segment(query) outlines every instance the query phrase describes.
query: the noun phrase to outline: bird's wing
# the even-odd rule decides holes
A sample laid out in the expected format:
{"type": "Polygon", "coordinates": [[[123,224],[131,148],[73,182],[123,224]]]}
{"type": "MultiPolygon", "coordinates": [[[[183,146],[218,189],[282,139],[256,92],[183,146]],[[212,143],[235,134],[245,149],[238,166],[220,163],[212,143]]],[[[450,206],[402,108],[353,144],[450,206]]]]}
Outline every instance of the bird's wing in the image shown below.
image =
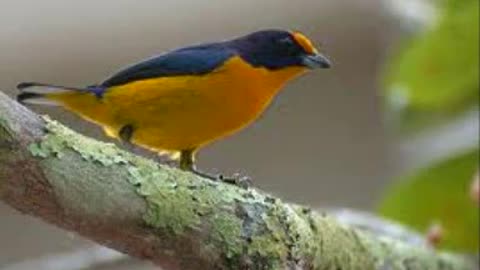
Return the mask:
{"type": "Polygon", "coordinates": [[[121,70],[104,81],[100,86],[106,88],[114,86],[123,85],[135,81],[149,79],[159,77],[189,75],[199,75],[209,73],[218,67],[235,54],[232,50],[219,43],[211,44],[188,47],[180,49],[145,60],[121,70]]]}

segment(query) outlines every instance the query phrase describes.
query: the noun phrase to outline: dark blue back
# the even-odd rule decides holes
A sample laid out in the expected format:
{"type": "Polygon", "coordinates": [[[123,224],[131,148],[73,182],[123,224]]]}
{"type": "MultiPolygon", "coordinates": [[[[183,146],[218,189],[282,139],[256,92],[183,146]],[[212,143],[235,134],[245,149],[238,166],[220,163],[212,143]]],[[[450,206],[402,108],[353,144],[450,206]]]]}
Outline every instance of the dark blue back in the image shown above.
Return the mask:
{"type": "Polygon", "coordinates": [[[126,84],[130,82],[140,80],[158,77],[189,75],[200,75],[209,73],[218,67],[236,53],[227,47],[222,43],[212,43],[182,48],[171,52],[154,57],[133,65],[115,74],[99,85],[106,88],[126,84]]]}

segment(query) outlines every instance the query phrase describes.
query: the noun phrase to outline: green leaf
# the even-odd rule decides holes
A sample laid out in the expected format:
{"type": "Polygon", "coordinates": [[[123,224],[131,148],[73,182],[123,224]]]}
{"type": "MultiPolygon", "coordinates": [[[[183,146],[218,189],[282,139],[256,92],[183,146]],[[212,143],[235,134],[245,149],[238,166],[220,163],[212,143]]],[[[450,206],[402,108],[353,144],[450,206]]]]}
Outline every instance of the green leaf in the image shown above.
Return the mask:
{"type": "Polygon", "coordinates": [[[479,98],[479,0],[454,1],[448,0],[443,3],[446,7],[442,13],[436,26],[420,33],[404,46],[400,53],[390,61],[384,88],[387,108],[393,109],[394,114],[399,112],[400,124],[411,126],[428,123],[431,118],[443,118],[468,109],[475,105],[478,106],[479,98]]]}
{"type": "Polygon", "coordinates": [[[467,152],[454,158],[440,162],[431,167],[420,170],[414,175],[400,179],[387,191],[378,211],[384,216],[404,223],[422,232],[426,232],[433,222],[439,222],[445,231],[444,237],[439,247],[468,252],[478,252],[479,244],[479,209],[470,196],[470,186],[479,165],[479,150],[467,152]]]}

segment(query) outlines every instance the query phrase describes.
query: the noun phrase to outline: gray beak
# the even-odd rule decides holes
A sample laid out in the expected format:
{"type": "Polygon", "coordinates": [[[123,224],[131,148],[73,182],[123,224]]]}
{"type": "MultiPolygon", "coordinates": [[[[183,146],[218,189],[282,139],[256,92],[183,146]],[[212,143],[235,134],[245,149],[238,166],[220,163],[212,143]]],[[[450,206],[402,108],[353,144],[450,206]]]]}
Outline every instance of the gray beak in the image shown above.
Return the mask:
{"type": "Polygon", "coordinates": [[[331,63],[326,57],[321,54],[317,53],[318,54],[310,55],[305,55],[302,60],[303,65],[311,69],[324,68],[329,68],[331,67],[331,63]]]}

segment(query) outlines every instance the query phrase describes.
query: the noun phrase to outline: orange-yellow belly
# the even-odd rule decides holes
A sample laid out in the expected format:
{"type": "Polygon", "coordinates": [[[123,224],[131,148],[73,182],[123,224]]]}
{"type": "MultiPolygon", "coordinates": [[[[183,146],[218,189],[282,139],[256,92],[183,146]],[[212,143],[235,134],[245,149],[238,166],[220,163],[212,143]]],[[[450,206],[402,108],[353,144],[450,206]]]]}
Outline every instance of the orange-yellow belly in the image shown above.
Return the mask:
{"type": "Polygon", "coordinates": [[[174,151],[198,148],[212,141],[233,133],[249,124],[261,114],[274,96],[286,81],[302,73],[304,69],[295,67],[273,72],[260,68],[253,68],[238,58],[232,58],[219,69],[207,75],[199,76],[187,76],[165,77],[139,81],[108,89],[101,99],[90,96],[63,98],[61,102],[69,109],[103,126],[108,135],[117,137],[120,129],[126,125],[131,125],[133,129],[132,142],[147,148],[160,151],[174,151]]]}

